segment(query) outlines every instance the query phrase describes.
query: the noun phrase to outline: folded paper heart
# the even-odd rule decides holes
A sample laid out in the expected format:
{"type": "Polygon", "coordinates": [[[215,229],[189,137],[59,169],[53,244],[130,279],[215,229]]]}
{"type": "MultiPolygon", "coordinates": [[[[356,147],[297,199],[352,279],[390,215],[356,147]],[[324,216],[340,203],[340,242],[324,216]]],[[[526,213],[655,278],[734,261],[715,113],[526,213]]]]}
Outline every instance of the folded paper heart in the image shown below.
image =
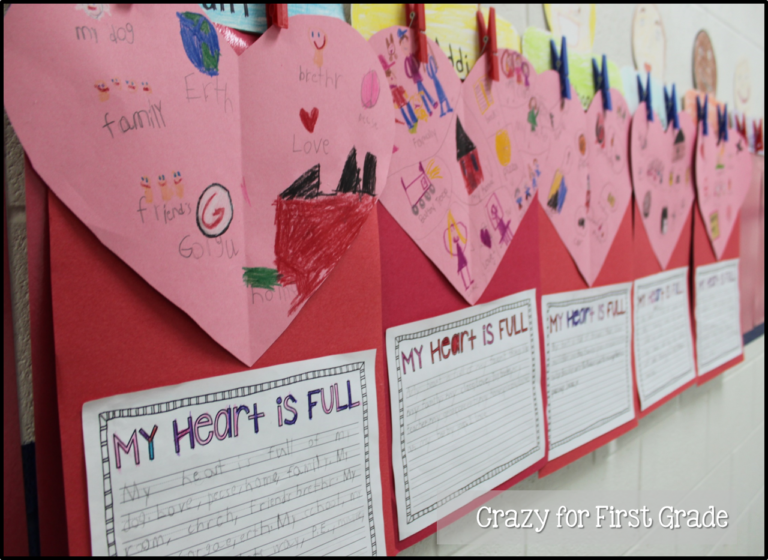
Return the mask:
{"type": "Polygon", "coordinates": [[[693,160],[695,149],[695,125],[688,114],[683,112],[678,114],[679,126],[677,130],[670,122],[665,131],[658,118],[648,122],[645,102],[639,105],[632,119],[630,147],[633,185],[636,201],[639,206],[643,224],[654,252],[662,268],[666,268],[681,234],[695,197],[693,179],[693,160]]]}
{"type": "Polygon", "coordinates": [[[350,247],[384,185],[393,144],[394,126],[390,104],[361,101],[361,88],[387,80],[368,42],[342,20],[317,16],[292,16],[289,29],[270,29],[238,58],[198,5],[118,5],[97,19],[71,5],[40,6],[17,5],[5,19],[5,106],[13,125],[36,170],[56,194],[100,240],[160,292],[191,316],[209,335],[247,365],[252,365],[284,330],[350,247]],[[305,107],[313,107],[306,128],[294,116],[305,107]]]}
{"type": "Polygon", "coordinates": [[[703,135],[703,123],[699,121],[695,158],[696,186],[700,211],[715,254],[718,260],[722,257],[730,237],[740,209],[749,190],[751,181],[752,165],[746,139],[735,130],[729,130],[728,139],[719,141],[716,127],[709,126],[708,135],[703,135]]]}
{"type": "Polygon", "coordinates": [[[369,41],[378,55],[381,66],[386,73],[397,122],[393,157],[386,188],[381,199],[383,205],[465,299],[472,304],[480,298],[500,263],[539,185],[541,158],[546,147],[534,132],[537,128],[538,110],[530,99],[537,77],[533,67],[518,53],[507,50],[500,51],[502,81],[489,81],[484,59],[474,67],[462,85],[451,63],[437,44],[428,39],[428,62],[420,65],[410,46],[416,38],[406,27],[390,27],[374,35],[369,41]]]}
{"type": "Polygon", "coordinates": [[[629,166],[627,162],[630,121],[630,117],[626,102],[618,90],[610,89],[613,110],[604,110],[602,92],[598,91],[585,113],[573,88],[570,99],[561,99],[559,77],[555,71],[546,71],[539,76],[537,91],[544,112],[543,125],[544,133],[549,134],[547,157],[543,163],[539,201],[588,285],[592,285],[600,272],[631,200],[632,189],[629,166]]]}

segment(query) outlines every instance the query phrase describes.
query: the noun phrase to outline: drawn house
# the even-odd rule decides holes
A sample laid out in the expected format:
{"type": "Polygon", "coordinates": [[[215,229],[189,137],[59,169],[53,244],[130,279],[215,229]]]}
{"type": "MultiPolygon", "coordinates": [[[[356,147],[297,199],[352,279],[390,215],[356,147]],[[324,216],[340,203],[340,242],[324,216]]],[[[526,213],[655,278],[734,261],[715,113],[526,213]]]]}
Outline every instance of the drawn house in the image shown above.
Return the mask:
{"type": "Polygon", "coordinates": [[[677,161],[684,158],[685,154],[685,137],[683,133],[682,129],[679,129],[674,141],[673,161],[677,161]]]}
{"type": "Polygon", "coordinates": [[[483,174],[476,147],[464,130],[460,121],[457,116],[456,132],[457,160],[461,167],[462,174],[468,194],[472,194],[475,190],[483,181],[483,174]]]}

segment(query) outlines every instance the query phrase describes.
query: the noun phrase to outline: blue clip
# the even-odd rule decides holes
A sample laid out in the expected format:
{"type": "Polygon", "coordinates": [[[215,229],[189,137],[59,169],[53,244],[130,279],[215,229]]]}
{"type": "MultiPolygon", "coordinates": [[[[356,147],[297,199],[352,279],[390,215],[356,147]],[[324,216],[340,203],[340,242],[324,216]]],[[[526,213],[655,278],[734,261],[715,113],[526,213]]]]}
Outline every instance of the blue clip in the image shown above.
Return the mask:
{"type": "Polygon", "coordinates": [[[727,107],[726,103],[723,108],[723,112],[721,113],[719,104],[717,107],[718,125],[718,142],[723,141],[728,142],[728,128],[727,107]]]}
{"type": "Polygon", "coordinates": [[[698,96],[697,96],[696,100],[697,108],[697,115],[698,121],[702,123],[702,135],[707,136],[708,134],[708,95],[706,95],[703,105],[702,105],[698,96]]]}
{"type": "Polygon", "coordinates": [[[637,76],[638,94],[638,102],[641,103],[645,102],[646,106],[647,116],[647,121],[654,121],[653,114],[651,92],[650,72],[648,73],[646,89],[644,92],[641,79],[639,75],[637,76]]]}
{"type": "Polygon", "coordinates": [[[552,67],[560,74],[561,93],[561,97],[567,99],[571,99],[571,91],[569,78],[568,61],[566,38],[563,35],[560,57],[558,55],[555,43],[553,39],[550,40],[552,63],[552,67]]]}
{"type": "Polygon", "coordinates": [[[673,124],[675,130],[679,130],[679,121],[676,97],[676,87],[673,83],[671,90],[671,94],[668,94],[666,86],[664,86],[665,108],[666,108],[667,122],[673,124]]]}
{"type": "Polygon", "coordinates": [[[595,58],[592,58],[593,76],[595,91],[602,91],[603,105],[604,110],[612,110],[612,105],[606,55],[602,54],[602,69],[599,69],[595,58]]]}

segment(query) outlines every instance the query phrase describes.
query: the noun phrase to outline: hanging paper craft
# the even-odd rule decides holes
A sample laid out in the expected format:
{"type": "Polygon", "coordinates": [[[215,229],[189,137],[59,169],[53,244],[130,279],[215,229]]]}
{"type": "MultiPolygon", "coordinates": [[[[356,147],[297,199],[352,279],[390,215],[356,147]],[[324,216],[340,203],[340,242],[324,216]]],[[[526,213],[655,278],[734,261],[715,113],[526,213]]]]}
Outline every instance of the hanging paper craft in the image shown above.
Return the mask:
{"type": "Polygon", "coordinates": [[[729,131],[727,140],[718,140],[718,130],[710,127],[707,134],[703,135],[703,123],[699,123],[695,162],[698,202],[704,223],[717,259],[721,259],[731,234],[740,209],[750,187],[752,167],[747,141],[733,129],[729,131]]]}
{"type": "Polygon", "coordinates": [[[715,55],[710,37],[705,30],[700,30],[695,38],[693,58],[693,67],[694,87],[700,91],[710,94],[715,95],[717,90],[717,68],[715,55]]]}
{"type": "Polygon", "coordinates": [[[666,269],[686,221],[694,199],[693,172],[693,159],[695,148],[695,126],[687,113],[678,113],[679,129],[675,129],[672,122],[665,131],[657,118],[648,122],[645,101],[633,115],[631,130],[631,164],[635,198],[640,208],[643,224],[655,254],[662,268],[666,269]]]}
{"type": "MultiPolygon", "coordinates": [[[[426,31],[426,35],[437,43],[448,58],[458,76],[464,80],[476,63],[480,55],[477,31],[477,4],[424,4],[425,18],[428,23],[426,31]]],[[[351,4],[351,24],[367,39],[382,30],[396,25],[409,25],[403,4],[351,4]]],[[[509,48],[520,52],[520,36],[510,22],[497,14],[496,19],[497,39],[499,48],[509,48]]],[[[489,20],[489,7],[481,7],[485,20],[489,20]]]]}
{"type": "Polygon", "coordinates": [[[391,107],[380,99],[380,88],[387,82],[382,67],[364,39],[341,20],[316,16],[293,16],[288,29],[271,28],[238,59],[198,6],[138,5],[114,7],[97,19],[72,6],[15,6],[5,18],[5,108],[36,170],[62,201],[113,251],[161,293],[189,314],[212,337],[246,364],[252,365],[284,330],[350,247],[385,183],[394,132],[391,107]]]}
{"type": "Polygon", "coordinates": [[[734,73],[734,100],[736,110],[742,113],[750,113],[751,88],[751,76],[748,58],[741,58],[737,64],[734,73]]]}
{"type": "Polygon", "coordinates": [[[635,68],[642,73],[652,72],[654,76],[663,80],[665,67],[666,39],[663,22],[657,7],[653,4],[638,4],[635,10],[632,27],[632,45],[635,68]]]}
{"type": "Polygon", "coordinates": [[[525,94],[534,87],[536,76],[530,64],[516,51],[500,50],[502,82],[493,82],[487,78],[486,64],[478,64],[462,85],[442,51],[429,39],[429,63],[421,66],[411,52],[412,34],[404,27],[392,27],[377,34],[370,40],[387,75],[397,123],[393,159],[382,202],[388,211],[468,302],[475,303],[488,285],[537,189],[541,171],[539,158],[546,147],[538,121],[545,112],[536,98],[525,94]]]}
{"type": "Polygon", "coordinates": [[[586,53],[591,52],[595,35],[596,13],[596,4],[543,4],[547,25],[559,44],[562,37],[566,38],[568,49],[575,52],[586,53]]]}
{"type": "Polygon", "coordinates": [[[631,199],[630,169],[627,160],[630,119],[626,102],[618,91],[611,87],[612,110],[603,110],[603,94],[598,90],[586,114],[578,102],[573,87],[570,100],[560,100],[559,75],[554,71],[547,71],[539,77],[550,76],[547,90],[540,91],[539,95],[548,100],[549,114],[545,116],[544,123],[553,123],[554,139],[548,152],[548,157],[542,171],[539,201],[575,262],[587,285],[592,285],[601,269],[631,199]]]}

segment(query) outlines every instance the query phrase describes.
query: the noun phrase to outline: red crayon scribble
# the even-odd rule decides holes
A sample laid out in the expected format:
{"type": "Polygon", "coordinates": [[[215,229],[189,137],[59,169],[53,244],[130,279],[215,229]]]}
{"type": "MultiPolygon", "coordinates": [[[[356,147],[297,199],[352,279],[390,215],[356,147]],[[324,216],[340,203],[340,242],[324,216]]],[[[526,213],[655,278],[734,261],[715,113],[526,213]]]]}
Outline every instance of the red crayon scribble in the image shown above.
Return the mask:
{"type": "Polygon", "coordinates": [[[208,207],[216,195],[214,195],[207,201],[204,207],[202,215],[202,221],[204,226],[209,229],[213,229],[217,227],[221,222],[224,218],[224,208],[218,208],[212,212],[212,215],[217,218],[210,224],[206,222],[205,217],[208,207]]]}
{"type": "Polygon", "coordinates": [[[293,300],[289,313],[293,313],[301,305],[317,290],[353,242],[375,203],[376,197],[354,193],[340,194],[333,196],[322,196],[311,199],[285,199],[279,198],[275,201],[276,211],[275,263],[281,278],[281,285],[286,286],[293,283],[296,287],[298,294],[293,300]]]}

